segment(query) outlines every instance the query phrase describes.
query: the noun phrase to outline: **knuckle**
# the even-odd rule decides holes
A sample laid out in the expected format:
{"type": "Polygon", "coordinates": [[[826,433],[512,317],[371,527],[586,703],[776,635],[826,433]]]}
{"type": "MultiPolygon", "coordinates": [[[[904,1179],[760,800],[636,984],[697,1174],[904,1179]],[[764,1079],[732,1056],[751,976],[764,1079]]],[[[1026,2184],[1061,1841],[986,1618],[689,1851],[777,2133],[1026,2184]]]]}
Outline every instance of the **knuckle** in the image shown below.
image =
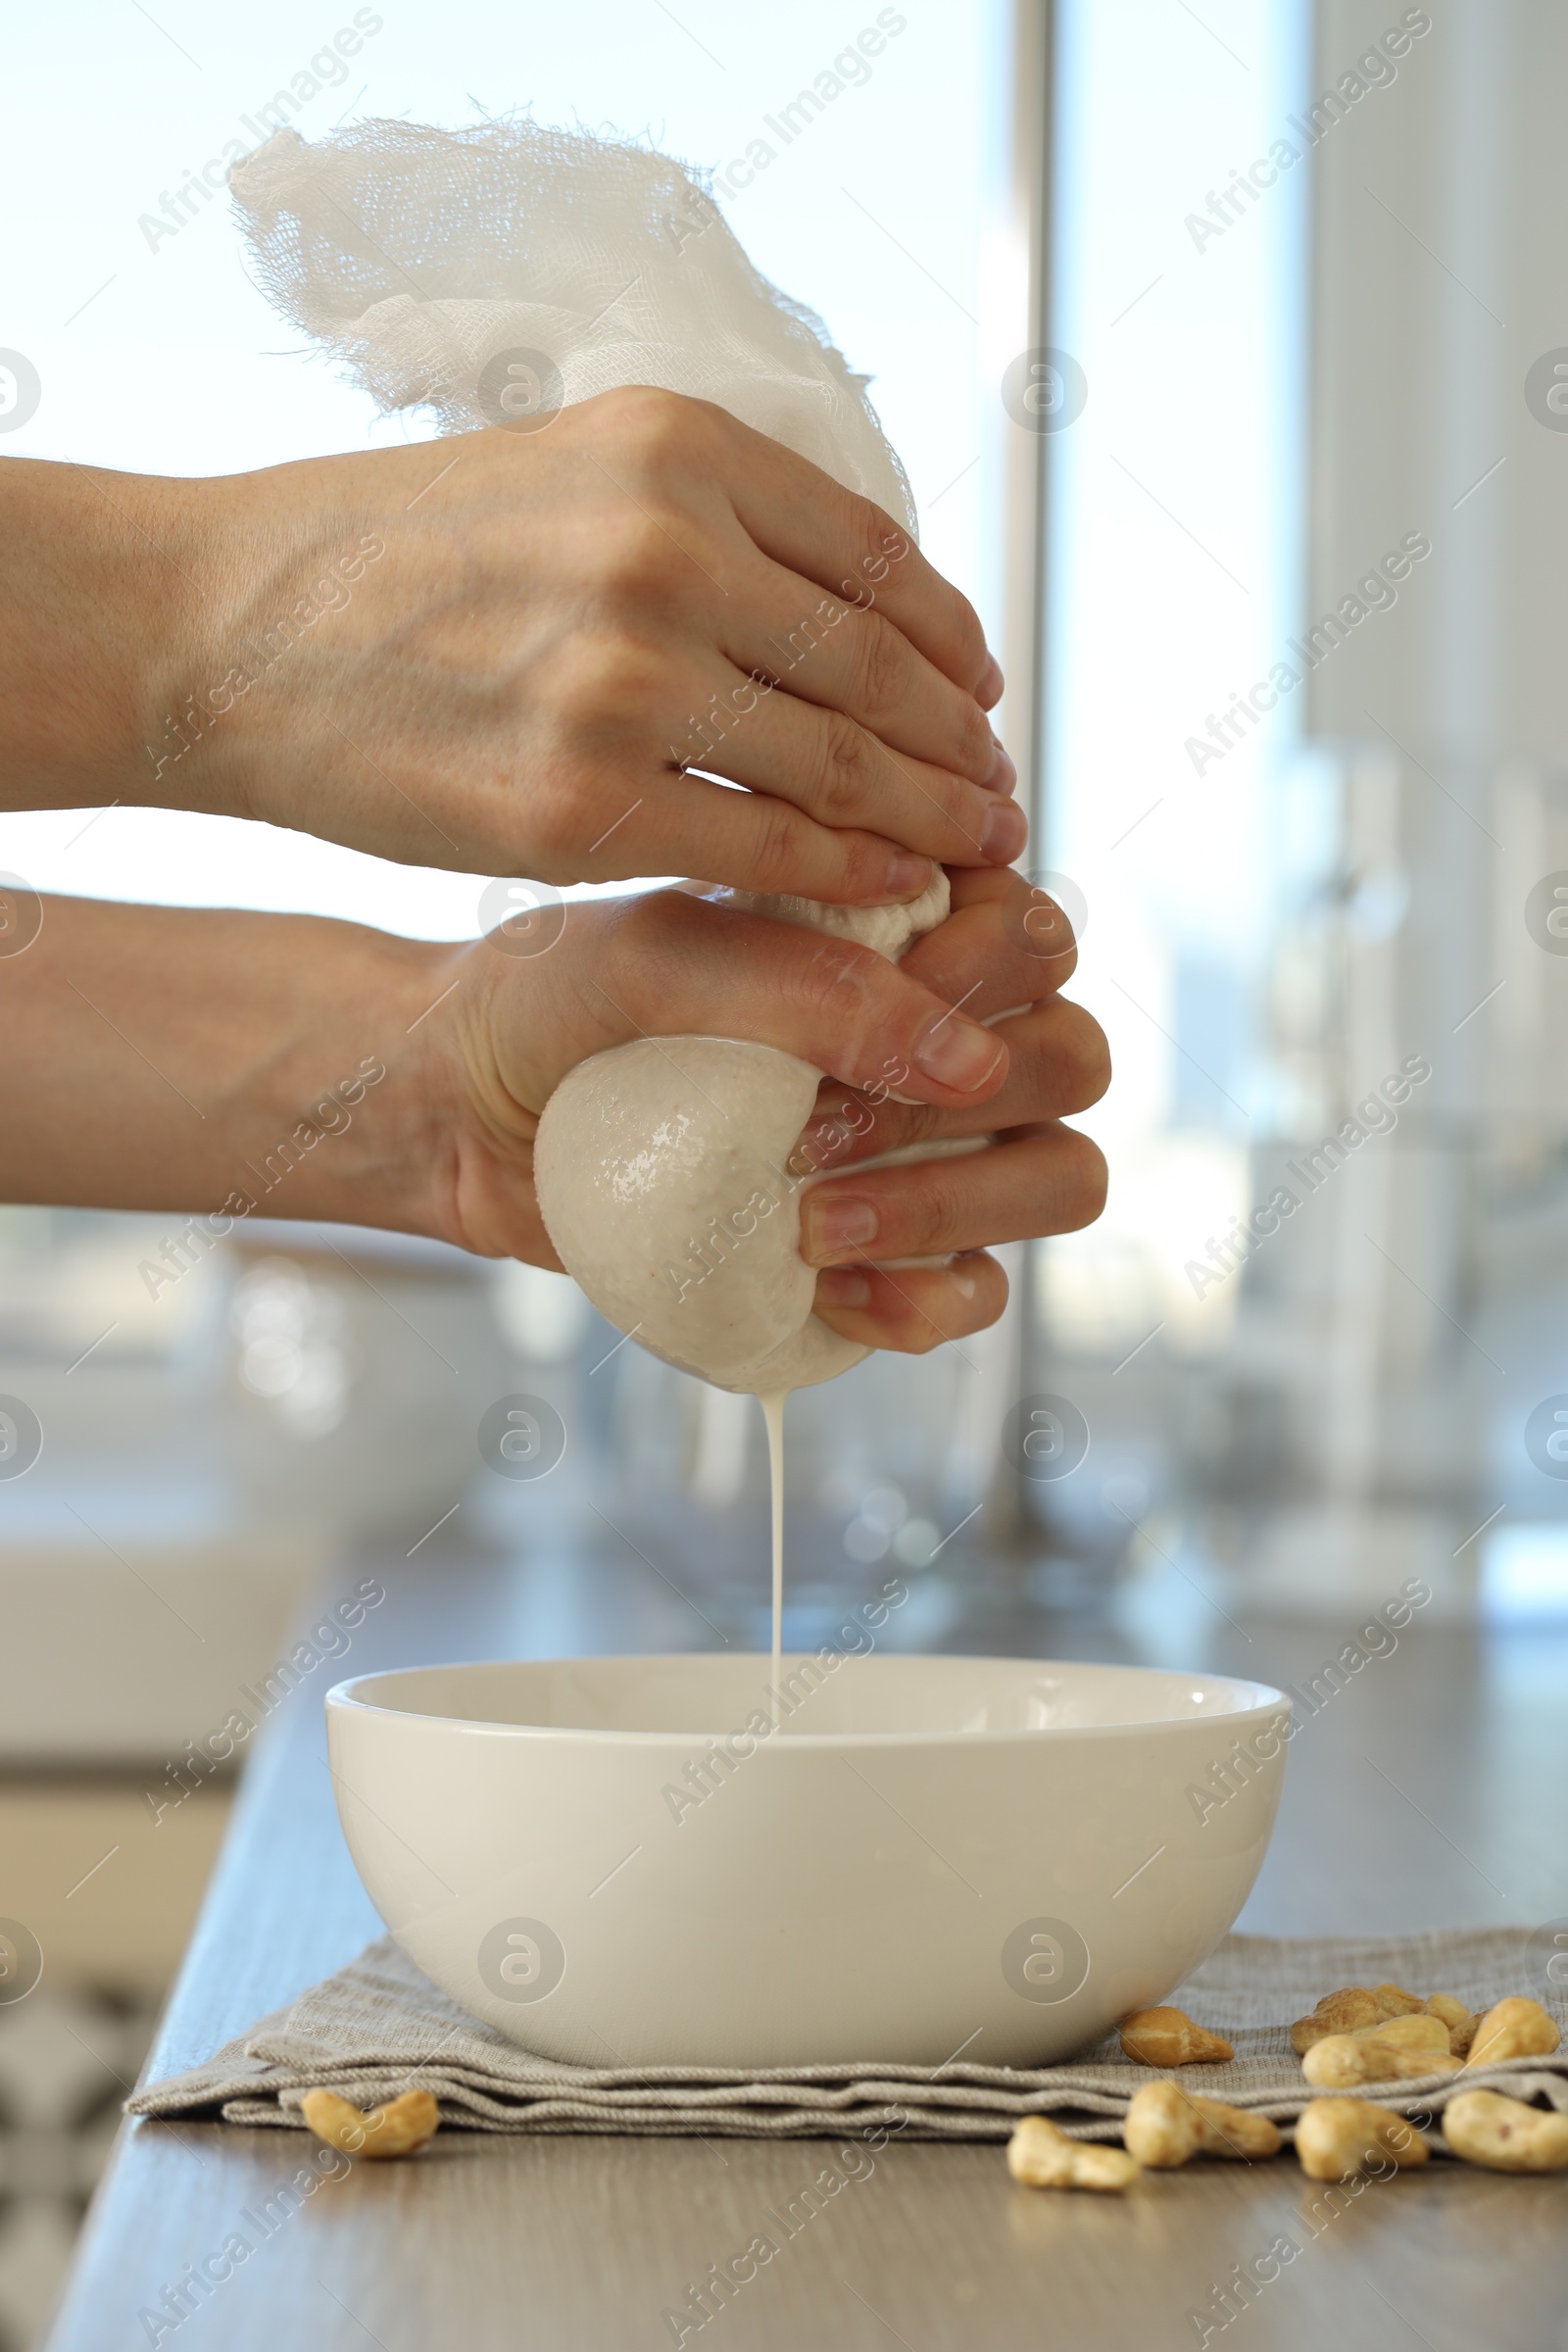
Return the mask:
{"type": "Polygon", "coordinates": [[[965,1199],[962,1187],[943,1172],[943,1163],[935,1162],[923,1174],[920,1200],[921,1243],[928,1243],[934,1255],[954,1251],[964,1246],[965,1199]]]}
{"type": "Polygon", "coordinates": [[[892,565],[908,554],[912,543],[906,525],[875,502],[855,493],[848,493],[847,526],[854,549],[855,576],[867,582],[879,590],[888,577],[892,565]]]}
{"type": "Polygon", "coordinates": [[[668,953],[678,952],[689,928],[694,903],[683,894],[668,889],[638,893],[619,903],[618,938],[635,954],[655,963],[668,953]]]}
{"type": "Polygon", "coordinates": [[[555,652],[548,675],[548,699],[559,723],[574,742],[604,741],[630,727],[642,730],[654,724],[668,706],[669,667],[651,647],[631,635],[614,630],[583,631],[555,652]]]}
{"type": "Polygon", "coordinates": [[[921,1102],[907,1103],[888,1102],[870,1113],[872,1130],[883,1129],[872,1149],[876,1151],[910,1148],[943,1138],[949,1131],[949,1114],[942,1106],[921,1102]]]}
{"type": "Polygon", "coordinates": [[[807,820],[790,805],[763,793],[751,795],[754,817],[750,850],[751,886],[764,893],[787,893],[798,886],[803,872],[809,864],[807,820]]]}
{"type": "Polygon", "coordinates": [[[827,822],[857,814],[863,808],[870,781],[870,750],[868,738],[858,723],[841,711],[829,711],[824,719],[816,780],[816,801],[827,822]]]}
{"type": "Polygon", "coordinates": [[[657,975],[672,953],[680,953],[674,934],[674,907],[670,907],[670,892],[656,889],[616,901],[608,937],[614,968],[644,978],[657,975]]]}
{"type": "Polygon", "coordinates": [[[613,598],[662,603],[682,584],[689,566],[674,536],[649,514],[636,511],[618,518],[614,526],[606,532],[601,545],[600,569],[603,588],[613,598]]]}
{"type": "Polygon", "coordinates": [[[578,737],[583,720],[601,711],[609,664],[606,644],[597,632],[586,631],[564,638],[538,662],[531,682],[540,706],[554,720],[560,734],[578,737]]]}
{"type": "Polygon", "coordinates": [[[983,780],[993,764],[996,749],[996,739],[986,715],[965,693],[959,698],[956,724],[956,762],[963,772],[983,780]]]}
{"type": "Polygon", "coordinates": [[[878,614],[870,612],[862,617],[852,640],[852,694],[861,709],[873,716],[896,710],[908,693],[910,662],[908,647],[898,631],[878,614]]]}
{"type": "Polygon", "coordinates": [[[665,982],[691,953],[690,921],[693,903],[679,892],[656,891],[636,894],[613,903],[606,933],[611,984],[616,997],[634,1005],[659,1002],[664,993],[665,982]]]}
{"type": "Polygon", "coordinates": [[[591,403],[594,424],[613,450],[656,459],[685,450],[689,444],[699,405],[683,395],[658,387],[642,385],[625,385],[607,390],[591,403]]]}
{"type": "Polygon", "coordinates": [[[873,899],[885,895],[887,876],[887,849],[873,837],[862,832],[839,830],[834,837],[833,848],[840,860],[842,882],[854,902],[873,899]]]}
{"type": "Polygon", "coordinates": [[[605,698],[604,708],[607,718],[639,728],[652,727],[669,708],[670,664],[651,647],[637,639],[624,637],[608,642],[602,650],[601,669],[605,698]]]}
{"type": "Polygon", "coordinates": [[[971,697],[965,694],[959,705],[959,736],[966,773],[971,770],[982,781],[988,776],[997,758],[997,735],[985,713],[971,697]]]}
{"type": "Polygon", "coordinates": [[[797,986],[807,1007],[836,1033],[845,1035],[854,1048],[859,1047],[875,1003],[878,957],[870,951],[840,939],[824,938],[812,948],[801,969],[797,986]]]}

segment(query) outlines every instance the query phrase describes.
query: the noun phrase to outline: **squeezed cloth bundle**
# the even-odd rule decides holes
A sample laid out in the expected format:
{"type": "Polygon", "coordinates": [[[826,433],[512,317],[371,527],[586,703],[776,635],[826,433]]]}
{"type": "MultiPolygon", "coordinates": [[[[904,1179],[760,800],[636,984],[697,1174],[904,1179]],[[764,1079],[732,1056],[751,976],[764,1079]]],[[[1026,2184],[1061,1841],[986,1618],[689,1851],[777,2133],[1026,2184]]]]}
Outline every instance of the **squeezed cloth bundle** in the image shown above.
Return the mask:
{"type": "MultiPolygon", "coordinates": [[[[448,433],[485,425],[543,431],[563,409],[621,385],[649,385],[716,403],[884,509],[906,552],[917,522],[906,476],[856,373],[815,316],[755,270],[697,173],[653,150],[520,119],[451,130],[394,121],[367,122],[312,146],[286,128],[234,168],[229,180],[261,284],[291,321],[330,351],[386,411],[429,410],[448,433]]],[[[543,1111],[533,1160],[540,1213],[563,1263],[601,1313],[649,1350],[726,1389],[769,1396],[834,1378],[867,1352],[813,1315],[815,1275],[798,1253],[800,1199],[783,1166],[812,1108],[819,1073],[805,1060],[754,1042],[659,1036],[597,1054],[567,1074],[543,1111]]],[[[949,911],[942,872],[912,906],[847,909],[785,896],[727,893],[738,907],[853,940],[894,958],[949,911]]],[[[811,594],[796,634],[808,649],[841,621],[848,605],[811,594]]],[[[694,736],[687,764],[707,764],[694,736]]]]}
{"type": "MultiPolygon", "coordinates": [[[[1020,2114],[1047,2113],[1076,2137],[1116,2140],[1131,2096],[1158,2072],[1126,2061],[1113,2034],[1071,2063],[1029,2071],[988,2066],[969,2054],[935,2069],[874,2063],[773,2069],[570,2067],[529,2054],[464,2011],[431,1984],[388,1936],[340,1971],[222,2048],[207,2064],[139,2089],[125,2106],[135,2116],[304,2128],[298,2105],[306,2090],[328,2086],[364,2109],[415,2087],[436,2095],[444,2127],[503,2132],[793,2137],[869,2135],[956,2140],[1005,2139],[1020,2114]]],[[[1568,2002],[1534,1970],[1530,1931],[1485,1928],[1378,1938],[1230,1936],[1171,1998],[1236,2047],[1232,2062],[1184,2068],[1177,2079],[1192,2089],[1266,2115],[1287,2128],[1314,2095],[1287,2037],[1290,2024],[1337,1986],[1392,1981],[1420,1993],[1449,1992],[1479,2010],[1511,1993],[1529,1993],[1568,2026],[1568,2002]]],[[[1377,2102],[1413,2117],[1437,2115],[1454,2091],[1486,2086],[1568,2112],[1568,2046],[1550,2055],[1405,2082],[1376,2091],[1377,2102]]]]}

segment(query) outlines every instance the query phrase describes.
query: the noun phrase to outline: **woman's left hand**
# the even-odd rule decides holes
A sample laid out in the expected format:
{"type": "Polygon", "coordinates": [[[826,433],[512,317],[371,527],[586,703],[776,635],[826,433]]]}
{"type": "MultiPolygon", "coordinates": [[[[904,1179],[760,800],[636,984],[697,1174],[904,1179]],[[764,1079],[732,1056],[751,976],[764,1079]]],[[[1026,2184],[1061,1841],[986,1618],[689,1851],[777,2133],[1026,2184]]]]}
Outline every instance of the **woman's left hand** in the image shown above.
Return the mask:
{"type": "Polygon", "coordinates": [[[845,1171],[813,1183],[803,1196],[801,1250],[819,1273],[814,1311],[845,1338],[868,1347],[919,1353],[994,1323],[1007,1301],[1007,1276],[986,1250],[991,1244],[1077,1230],[1100,1215],[1106,1196],[1106,1165],[1096,1144],[1060,1121],[1100,1100],[1111,1075],[1106,1040],[1093,1017],[1057,993],[1077,962],[1070,928],[1062,911],[1015,873],[969,870],[953,874],[953,911],[945,923],[913,946],[899,968],[973,1018],[990,1022],[1010,1049],[1007,1075],[1000,1091],[981,1103],[957,1107],[898,1102],[889,1095],[825,1080],[800,1151],[808,1165],[845,1171]],[[996,1138],[990,1148],[889,1167],[863,1166],[891,1151],[981,1136],[996,1138]],[[946,1257],[946,1266],[884,1266],[881,1261],[946,1257]]]}

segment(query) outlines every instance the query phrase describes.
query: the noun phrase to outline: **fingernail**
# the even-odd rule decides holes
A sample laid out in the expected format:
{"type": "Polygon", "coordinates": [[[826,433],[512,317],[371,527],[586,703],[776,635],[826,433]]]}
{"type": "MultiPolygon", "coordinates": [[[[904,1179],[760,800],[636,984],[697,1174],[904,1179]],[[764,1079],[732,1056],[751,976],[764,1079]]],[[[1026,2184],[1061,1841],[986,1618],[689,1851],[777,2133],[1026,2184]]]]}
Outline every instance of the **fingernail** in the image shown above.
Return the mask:
{"type": "Polygon", "coordinates": [[[871,1285],[867,1276],[854,1268],[833,1268],[824,1270],[817,1277],[818,1295],[829,1304],[850,1308],[865,1306],[870,1300],[871,1285]]]}
{"type": "Polygon", "coordinates": [[[879,1220],[874,1206],[867,1200],[835,1193],[809,1195],[802,1207],[807,1243],[805,1253],[809,1260],[820,1260],[872,1242],[878,1232],[879,1220]]]}
{"type": "Polygon", "coordinates": [[[990,1031],[963,1017],[950,1014],[939,1017],[914,1049],[914,1062],[923,1073],[955,1091],[969,1093],[977,1089],[997,1066],[1005,1049],[990,1031]]]}
{"type": "Polygon", "coordinates": [[[965,1270],[969,1262],[982,1253],[977,1251],[960,1252],[951,1261],[949,1272],[955,1287],[966,1302],[972,1302],[978,1288],[978,1279],[976,1275],[965,1270]]]}
{"type": "Polygon", "coordinates": [[[933,868],[929,858],[913,854],[900,852],[892,858],[888,868],[887,889],[892,897],[905,900],[917,896],[925,890],[931,879],[933,868]]]}
{"type": "Polygon", "coordinates": [[[1003,746],[997,742],[993,761],[984,782],[986,788],[1004,796],[1010,796],[1016,788],[1017,771],[1014,763],[1003,746]]]}
{"type": "Polygon", "coordinates": [[[976,688],[976,700],[988,710],[1001,698],[1004,684],[1004,674],[995,656],[988,656],[986,666],[976,688]]]}
{"type": "Polygon", "coordinates": [[[988,859],[999,866],[1010,863],[1024,848],[1028,834],[1027,820],[1022,809],[1012,800],[999,799],[989,810],[982,827],[981,848],[988,859]]]}

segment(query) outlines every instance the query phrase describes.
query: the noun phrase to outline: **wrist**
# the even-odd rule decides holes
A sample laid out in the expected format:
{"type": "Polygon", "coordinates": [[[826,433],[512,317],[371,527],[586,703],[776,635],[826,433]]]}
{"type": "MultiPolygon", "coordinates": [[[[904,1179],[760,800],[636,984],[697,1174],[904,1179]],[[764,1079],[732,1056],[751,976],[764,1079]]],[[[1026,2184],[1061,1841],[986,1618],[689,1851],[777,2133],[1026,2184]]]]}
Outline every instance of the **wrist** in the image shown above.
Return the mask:
{"type": "Polygon", "coordinates": [[[29,952],[0,961],[0,1097],[11,1112],[0,1124],[0,1199],[110,1209],[329,1220],[444,1235],[442,1169],[466,1101],[460,1062],[437,1035],[440,1001],[462,971],[465,953],[328,919],[52,898],[29,952]]]}
{"type": "Polygon", "coordinates": [[[179,703],[203,602],[189,494],[199,486],[71,464],[7,458],[0,469],[0,743],[11,779],[7,806],[73,807],[117,800],[161,805],[172,799],[157,778],[158,746],[179,703]]]}
{"type": "Polygon", "coordinates": [[[444,1014],[468,951],[356,930],[344,960],[322,975],[328,986],[293,1090],[274,1094],[276,1141],[247,1160],[250,1213],[369,1225],[462,1243],[451,1216],[451,1169],[462,1121],[463,1088],[444,1014]]]}
{"type": "Polygon", "coordinates": [[[180,519],[190,574],[199,586],[192,622],[178,641],[182,667],[177,692],[158,714],[159,737],[147,745],[144,767],[154,801],[260,819],[378,850],[373,834],[356,829],[333,776],[346,760],[360,790],[375,764],[329,713],[352,705],[356,632],[365,616],[348,609],[372,590],[387,542],[355,487],[358,477],[332,460],[174,486],[187,494],[180,519]]]}

